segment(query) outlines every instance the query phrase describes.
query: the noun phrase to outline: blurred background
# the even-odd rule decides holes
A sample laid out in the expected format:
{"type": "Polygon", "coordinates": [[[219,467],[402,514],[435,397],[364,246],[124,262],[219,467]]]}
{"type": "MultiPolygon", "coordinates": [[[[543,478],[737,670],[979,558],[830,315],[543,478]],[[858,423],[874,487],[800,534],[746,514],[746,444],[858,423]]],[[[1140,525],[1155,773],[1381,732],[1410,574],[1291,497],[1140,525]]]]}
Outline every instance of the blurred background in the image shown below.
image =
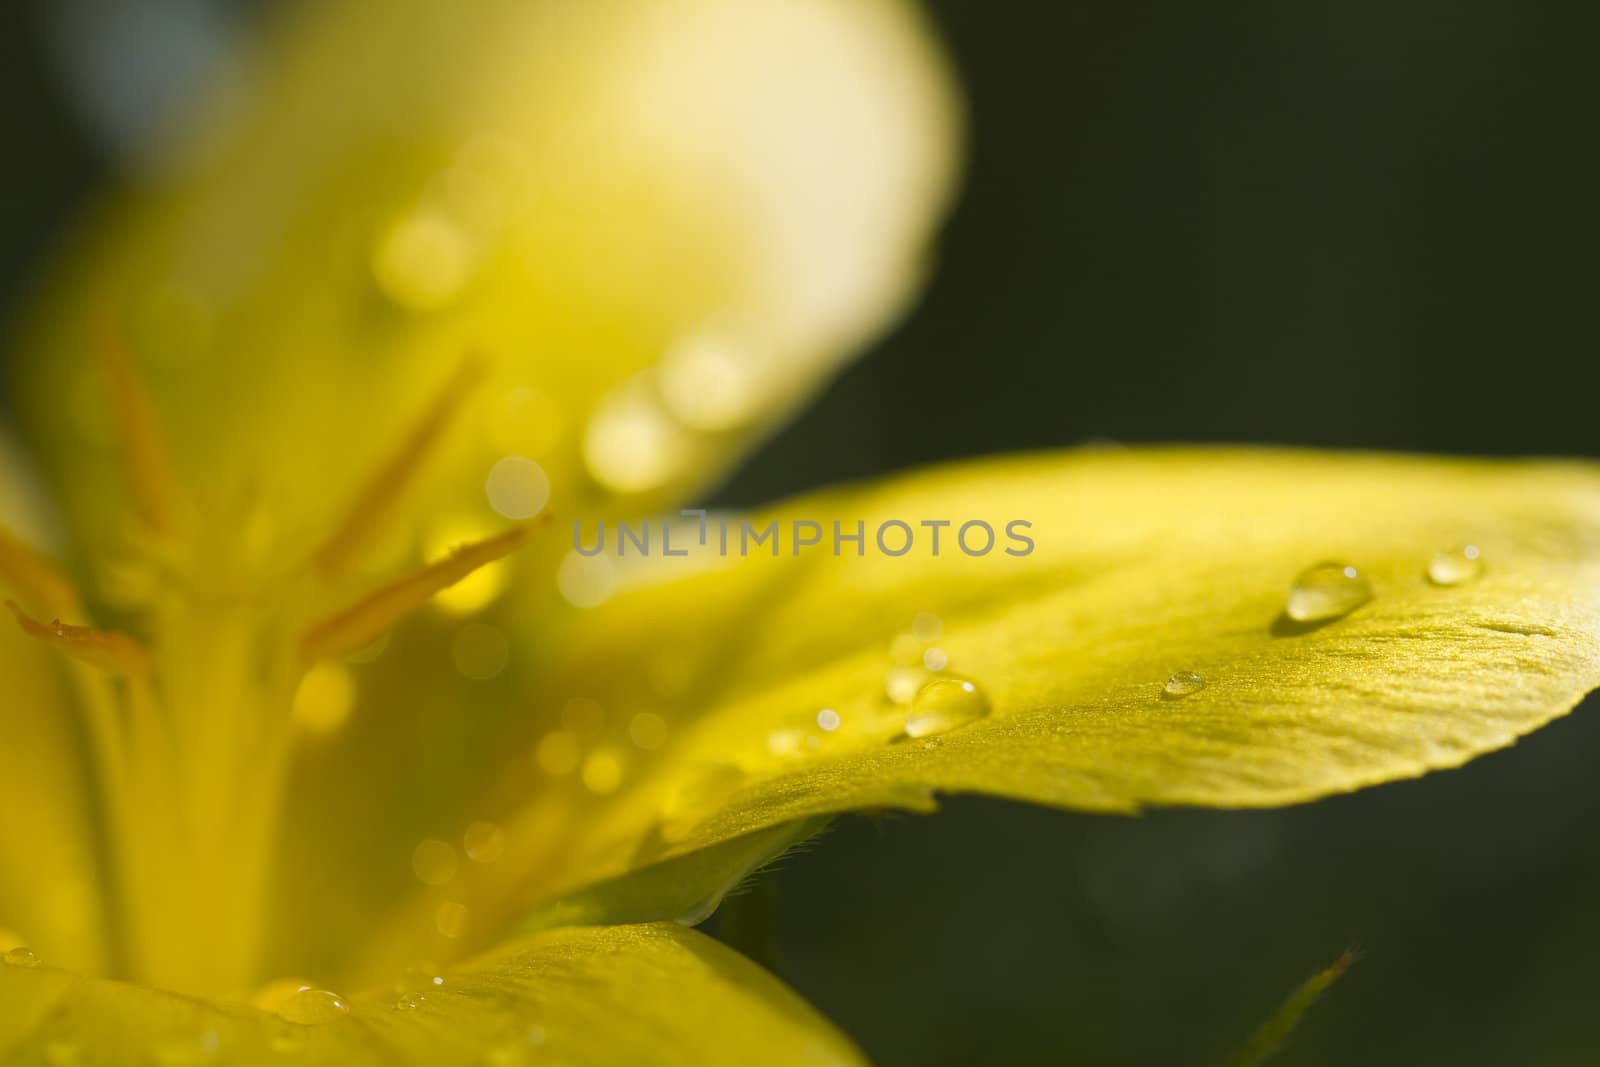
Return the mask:
{"type": "MultiPolygon", "coordinates": [[[[1600,64],[1600,6],[1455,0],[1216,5],[936,0],[928,5],[968,94],[972,132],[969,175],[927,291],[911,316],[739,473],[712,503],[744,506],[822,484],[952,457],[1086,442],[1223,441],[1498,454],[1600,454],[1593,412],[1600,375],[1600,64]]],[[[1090,817],[957,797],[938,818],[849,819],[719,916],[721,935],[769,964],[858,1040],[878,1063],[1217,1064],[1305,978],[1354,943],[1367,957],[1311,1015],[1279,1062],[1287,1064],[1589,1064],[1600,1059],[1600,777],[1600,700],[1467,769],[1277,812],[1154,812],[1137,819],[1090,817]]],[[[0,6],[0,95],[9,164],[0,175],[0,295],[13,315],[50,244],[171,108],[193,94],[258,5],[239,0],[38,0],[0,6]]]]}

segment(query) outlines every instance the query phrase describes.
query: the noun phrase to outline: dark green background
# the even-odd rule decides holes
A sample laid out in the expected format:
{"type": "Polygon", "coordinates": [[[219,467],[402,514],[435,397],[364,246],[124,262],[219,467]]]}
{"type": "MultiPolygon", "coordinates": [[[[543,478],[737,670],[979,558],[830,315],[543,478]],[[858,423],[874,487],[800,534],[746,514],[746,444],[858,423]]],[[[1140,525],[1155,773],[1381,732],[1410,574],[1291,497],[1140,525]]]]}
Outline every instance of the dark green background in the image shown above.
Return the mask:
{"type": "MultiPolygon", "coordinates": [[[[835,480],[956,456],[1085,441],[1241,441],[1479,453],[1597,454],[1596,390],[1600,385],[1600,147],[1600,4],[1354,0],[1344,3],[1013,3],[943,0],[932,6],[971,98],[972,168],[928,293],[913,316],[736,477],[719,502],[749,503],[835,480]]],[[[1600,1061],[1600,702],[1464,770],[1272,813],[1159,812],[1137,819],[1090,817],[959,798],[934,819],[848,820],[719,920],[886,1064],[1005,1062],[1215,1064],[1301,980],[1354,942],[1368,955],[1299,1031],[1283,1064],[1582,1064],[1600,1061]]],[[[0,177],[0,285],[14,302],[40,254],[105,168],[41,56],[36,17],[14,4],[0,11],[7,167],[0,177]]]]}

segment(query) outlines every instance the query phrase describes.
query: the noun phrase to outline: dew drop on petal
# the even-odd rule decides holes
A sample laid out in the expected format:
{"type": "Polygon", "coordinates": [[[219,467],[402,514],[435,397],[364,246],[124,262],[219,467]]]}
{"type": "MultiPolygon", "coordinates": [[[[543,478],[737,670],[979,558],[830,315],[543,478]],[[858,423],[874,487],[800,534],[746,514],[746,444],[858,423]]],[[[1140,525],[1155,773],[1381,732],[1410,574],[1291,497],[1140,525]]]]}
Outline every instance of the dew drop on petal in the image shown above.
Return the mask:
{"type": "Polygon", "coordinates": [[[1338,562],[1322,562],[1299,573],[1291,586],[1285,608],[1288,618],[1298,622],[1315,622],[1339,618],[1369,602],[1374,597],[1371,583],[1351,564],[1338,562]]]}
{"type": "Polygon", "coordinates": [[[463,850],[469,859],[476,863],[487,864],[496,862],[503,856],[505,849],[505,835],[499,826],[492,822],[483,821],[470,824],[463,835],[463,850]]]}
{"type": "Polygon", "coordinates": [[[490,506],[503,517],[516,521],[530,519],[538,515],[548,502],[551,492],[551,482],[543,467],[531,459],[516,455],[504,456],[494,464],[486,478],[485,491],[490,506]]]}
{"type": "Polygon", "coordinates": [[[904,726],[906,735],[913,738],[922,738],[945,733],[976,721],[988,715],[990,708],[989,700],[976,683],[966,678],[943,677],[928,682],[916,695],[904,726]]]}
{"type": "Polygon", "coordinates": [[[816,713],[816,721],[819,728],[826,732],[832,732],[838,729],[842,721],[841,717],[837,711],[831,708],[823,708],[816,713]]]}
{"type": "Polygon", "coordinates": [[[39,962],[38,958],[32,949],[25,946],[18,946],[10,949],[3,955],[4,962],[11,966],[26,967],[36,966],[39,962]]]}
{"type": "Polygon", "coordinates": [[[927,671],[921,666],[896,666],[890,668],[885,674],[885,692],[889,699],[896,704],[910,705],[927,680],[927,671]]]}
{"type": "Polygon", "coordinates": [[[457,874],[458,862],[454,848],[446,841],[429,838],[418,843],[412,854],[412,869],[417,878],[426,885],[439,886],[450,882],[457,874]]]}
{"type": "Polygon", "coordinates": [[[455,939],[461,936],[465,930],[469,916],[469,909],[459,901],[446,900],[441,902],[435,912],[435,927],[439,934],[447,938],[455,939]]]}
{"type": "Polygon", "coordinates": [[[336,993],[327,990],[307,989],[297,993],[283,1002],[277,1009],[277,1014],[285,1020],[302,1025],[318,1025],[334,1022],[349,1014],[350,1008],[346,1001],[336,993]]]}
{"type": "Polygon", "coordinates": [[[948,656],[943,650],[937,647],[929,647],[923,652],[922,661],[925,668],[931,672],[943,671],[948,664],[948,656]]]}
{"type": "Polygon", "coordinates": [[[1479,548],[1475,545],[1468,544],[1435,554],[1428,564],[1427,575],[1430,581],[1439,586],[1452,586],[1464,584],[1477,578],[1481,573],[1483,565],[1479,548]]]}
{"type": "Polygon", "coordinates": [[[1170,676],[1163,687],[1163,694],[1168,697],[1176,698],[1186,696],[1199,691],[1205,687],[1207,683],[1203,677],[1197,673],[1190,671],[1179,671],[1170,676]]]}

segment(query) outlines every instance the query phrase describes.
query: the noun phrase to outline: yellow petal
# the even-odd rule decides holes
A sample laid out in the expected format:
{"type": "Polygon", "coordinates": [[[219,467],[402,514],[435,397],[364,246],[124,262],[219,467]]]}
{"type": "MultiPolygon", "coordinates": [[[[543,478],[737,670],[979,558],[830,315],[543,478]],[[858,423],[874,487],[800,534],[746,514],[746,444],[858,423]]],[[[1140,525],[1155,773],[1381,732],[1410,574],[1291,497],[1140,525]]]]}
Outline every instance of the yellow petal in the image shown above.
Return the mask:
{"type": "MultiPolygon", "coordinates": [[[[36,945],[72,967],[102,967],[107,952],[96,880],[96,833],[68,668],[57,656],[7,621],[0,629],[0,672],[6,691],[0,718],[0,919],[0,953],[22,944],[36,945]]],[[[17,457],[0,436],[0,598],[14,597],[44,613],[58,609],[72,595],[57,571],[38,551],[51,527],[17,457]]]]}
{"type": "Polygon", "coordinates": [[[23,417],[65,493],[67,514],[97,560],[127,547],[122,514],[139,514],[171,536],[197,520],[234,530],[258,513],[272,520],[258,535],[279,564],[300,548],[340,563],[355,550],[342,535],[426,537],[417,520],[491,519],[488,474],[507,455],[539,463],[551,482],[550,508],[569,515],[623,493],[651,498],[707,480],[898,312],[919,278],[925,242],[952,184],[956,117],[945,69],[916,13],[902,0],[602,0],[581,4],[492,0],[467,6],[415,0],[300,5],[272,28],[234,93],[222,94],[158,177],[108,204],[70,254],[35,314],[19,367],[23,417]],[[407,437],[441,394],[462,410],[422,437],[407,437]],[[467,351],[480,357],[484,373],[469,391],[452,374],[467,351]],[[402,506],[368,495],[374,483],[408,492],[402,506]],[[417,471],[375,479],[398,456],[417,471]]]}
{"type": "MultiPolygon", "coordinates": [[[[1585,463],[1499,462],[1286,452],[1174,451],[1042,455],[941,469],[788,502],[754,522],[822,522],[829,539],[794,556],[788,532],[779,555],[718,558],[714,530],[699,558],[627,557],[631,585],[537,649],[548,669],[527,711],[542,729],[575,696],[608,710],[612,724],[646,713],[661,721],[666,742],[651,752],[633,751],[625,784],[574,815],[569,794],[540,790],[500,819],[517,848],[474,888],[477,909],[515,908],[529,899],[797,818],[866,807],[931,808],[935,791],[980,792],[1087,810],[1130,811],[1145,805],[1265,806],[1291,803],[1462,763],[1564,713],[1600,681],[1600,469],[1585,463]],[[1373,590],[1346,614],[1309,624],[1285,618],[1292,583],[1323,560],[1348,561],[1373,590]],[[912,552],[888,558],[874,544],[877,526],[898,519],[917,533],[912,552]],[[866,555],[832,555],[831,522],[866,522],[866,555]],[[988,521],[998,538],[988,555],[964,554],[956,532],[967,521],[988,521]],[[1478,558],[1440,581],[1436,555],[1475,545],[1478,558]],[[1004,532],[1011,521],[1029,521],[1030,554],[1004,532]],[[936,558],[923,520],[949,520],[936,558]],[[505,896],[506,871],[517,870],[516,901],[505,896]]],[[[986,540],[975,527],[966,540],[976,550],[986,540]]],[[[614,734],[589,744],[623,746],[614,734]]]]}
{"type": "Polygon", "coordinates": [[[673,924],[556,929],[536,935],[456,970],[406,975],[392,988],[346,999],[328,991],[291,992],[298,981],[269,992],[275,1014],[244,1005],[201,1002],[142,987],[84,978],[43,966],[0,966],[0,1059],[7,1063],[197,1062],[330,1065],[565,1064],[853,1064],[864,1062],[856,1049],[807,1004],[759,967],[711,939],[673,924]]]}

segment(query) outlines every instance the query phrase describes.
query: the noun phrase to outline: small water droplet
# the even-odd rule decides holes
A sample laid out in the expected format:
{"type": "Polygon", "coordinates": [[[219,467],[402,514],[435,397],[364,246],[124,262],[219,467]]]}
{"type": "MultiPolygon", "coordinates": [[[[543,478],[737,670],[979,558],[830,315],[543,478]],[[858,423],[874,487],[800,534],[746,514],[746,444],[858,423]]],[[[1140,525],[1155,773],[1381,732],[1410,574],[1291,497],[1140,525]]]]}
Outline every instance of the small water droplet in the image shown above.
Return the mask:
{"type": "Polygon", "coordinates": [[[1207,683],[1203,677],[1197,673],[1190,671],[1179,671],[1170,676],[1163,687],[1163,695],[1174,698],[1186,696],[1199,691],[1205,687],[1207,683]]]}
{"type": "Polygon", "coordinates": [[[417,878],[426,885],[439,886],[450,882],[457,874],[458,862],[454,848],[448,842],[430,838],[419,842],[412,853],[412,869],[417,878]]]}
{"type": "Polygon", "coordinates": [[[903,705],[910,705],[929,677],[926,669],[920,666],[896,666],[889,669],[885,676],[885,693],[892,702],[903,705]]]}
{"type": "Polygon", "coordinates": [[[1467,544],[1434,554],[1428,565],[1427,574],[1430,581],[1439,586],[1453,586],[1467,583],[1477,578],[1481,573],[1483,565],[1479,548],[1475,545],[1467,544]]]}
{"type": "Polygon", "coordinates": [[[396,1010],[407,1012],[417,1010],[425,1004],[426,998],[422,993],[408,993],[400,996],[395,1003],[396,1010]]]}
{"type": "Polygon", "coordinates": [[[491,822],[475,822],[468,827],[463,836],[463,850],[470,860],[478,863],[487,864],[496,862],[503,856],[505,848],[505,835],[499,826],[491,822]]]}
{"type": "Polygon", "coordinates": [[[334,992],[317,989],[307,989],[297,993],[283,1002],[277,1009],[277,1014],[285,1020],[302,1025],[319,1025],[334,1022],[349,1014],[350,1008],[344,999],[334,992]]]}
{"type": "Polygon", "coordinates": [[[564,556],[557,572],[557,587],[563,598],[574,607],[591,608],[606,602],[615,591],[617,584],[616,568],[611,558],[603,555],[585,556],[571,549],[564,556]]]}
{"type": "Polygon", "coordinates": [[[697,430],[715,432],[730,429],[747,421],[756,414],[763,398],[761,363],[725,329],[707,328],[688,335],[672,346],[663,358],[659,377],[660,389],[666,405],[682,424],[697,430]]]}
{"type": "Polygon", "coordinates": [[[911,738],[921,738],[948,732],[976,721],[986,716],[990,710],[989,699],[972,680],[953,677],[944,677],[931,680],[917,693],[905,723],[905,733],[911,738]]]}
{"type": "Polygon", "coordinates": [[[1290,589],[1285,608],[1288,617],[1297,622],[1317,622],[1339,618],[1369,602],[1374,597],[1371,583],[1351,564],[1338,562],[1322,562],[1298,574],[1290,589]]]}
{"type": "Polygon", "coordinates": [[[819,728],[826,732],[832,732],[838,729],[842,721],[841,717],[837,711],[831,708],[823,708],[816,713],[816,721],[819,728]]]}
{"type": "Polygon", "coordinates": [[[38,958],[32,949],[25,946],[18,946],[7,951],[3,958],[6,963],[13,966],[26,967],[36,966],[39,962],[38,958]]]}
{"type": "Polygon", "coordinates": [[[485,490],[490,506],[505,518],[517,521],[531,519],[543,510],[551,495],[551,482],[545,470],[533,460],[523,456],[512,455],[501,458],[493,465],[486,479],[485,490]]]}
{"type": "Polygon", "coordinates": [[[922,660],[924,667],[931,672],[941,672],[948,664],[948,656],[942,649],[935,647],[930,647],[923,652],[922,660]]]}
{"type": "Polygon", "coordinates": [[[453,939],[460,937],[465,930],[470,914],[467,906],[457,901],[447,900],[440,903],[435,913],[435,928],[441,936],[453,939]]]}

